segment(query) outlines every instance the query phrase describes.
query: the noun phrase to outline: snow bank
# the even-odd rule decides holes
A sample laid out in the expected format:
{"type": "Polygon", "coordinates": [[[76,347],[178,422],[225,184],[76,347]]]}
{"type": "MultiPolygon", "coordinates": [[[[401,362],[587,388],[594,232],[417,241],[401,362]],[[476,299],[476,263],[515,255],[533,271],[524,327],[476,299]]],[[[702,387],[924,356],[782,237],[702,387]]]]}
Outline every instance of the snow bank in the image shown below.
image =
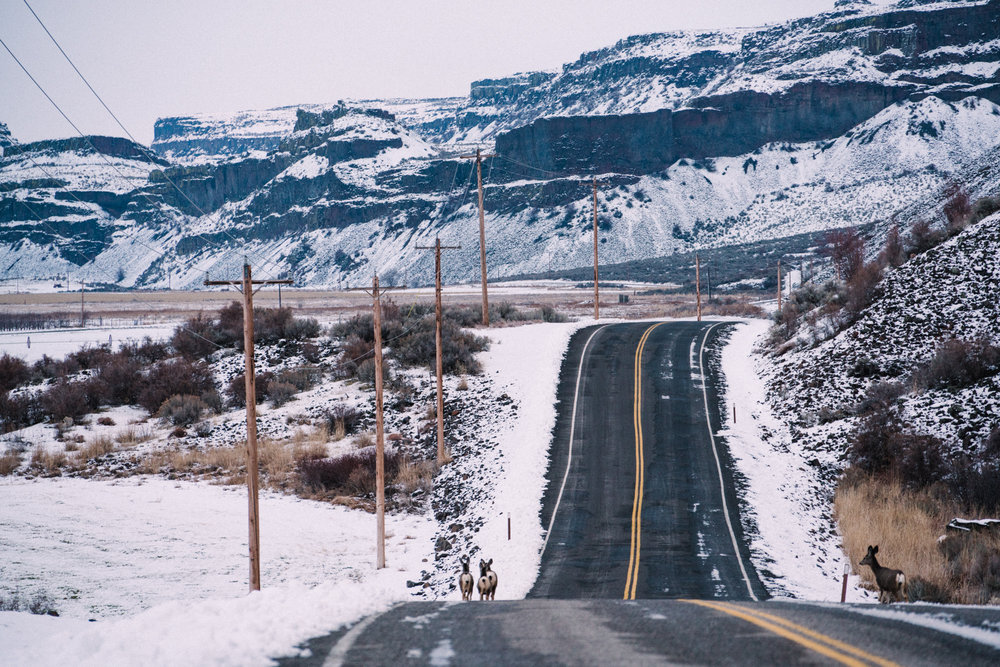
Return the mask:
{"type": "MultiPolygon", "coordinates": [[[[752,562],[772,595],[818,600],[839,600],[845,562],[838,536],[827,531],[832,501],[832,489],[823,489],[816,469],[808,464],[806,452],[792,440],[785,425],[772,414],[766,399],[766,391],[759,368],[766,360],[754,352],[754,346],[771,324],[765,320],[746,320],[737,326],[722,353],[722,365],[726,385],[723,429],[717,434],[725,438],[737,469],[746,481],[742,508],[744,532],[750,538],[752,562]]],[[[852,574],[848,592],[849,600],[868,600],[868,594],[856,586],[857,577],[852,574]]]]}
{"type": "Polygon", "coordinates": [[[549,449],[556,418],[556,396],[560,370],[572,333],[594,322],[588,319],[578,322],[559,324],[547,323],[489,330],[491,349],[484,361],[484,373],[494,380],[499,391],[507,393],[519,407],[516,419],[509,423],[499,435],[500,447],[503,453],[502,471],[495,484],[493,517],[480,530],[474,542],[487,558],[493,557],[500,581],[497,592],[498,599],[522,599],[531,589],[539,571],[544,529],[541,523],[541,504],[546,485],[545,475],[549,461],[549,449]],[[507,516],[511,520],[511,537],[508,541],[507,516]]]}

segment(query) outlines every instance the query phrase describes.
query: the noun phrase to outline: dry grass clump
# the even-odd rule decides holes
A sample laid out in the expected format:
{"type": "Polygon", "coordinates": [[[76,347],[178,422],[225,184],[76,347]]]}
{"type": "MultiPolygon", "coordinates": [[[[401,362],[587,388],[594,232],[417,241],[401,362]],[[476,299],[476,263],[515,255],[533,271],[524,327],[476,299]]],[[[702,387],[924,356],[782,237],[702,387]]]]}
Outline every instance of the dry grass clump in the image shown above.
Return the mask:
{"type": "Polygon", "coordinates": [[[61,474],[61,468],[65,466],[67,462],[67,457],[65,452],[51,452],[42,447],[37,447],[33,452],[30,464],[31,467],[37,469],[43,475],[56,475],[61,474]]]}
{"type": "Polygon", "coordinates": [[[116,444],[110,437],[101,435],[93,439],[80,449],[77,455],[80,461],[87,461],[116,451],[116,444]]]}
{"type": "MultiPolygon", "coordinates": [[[[149,453],[141,462],[138,469],[139,474],[185,475],[214,478],[223,484],[244,484],[246,476],[246,445],[244,441],[232,446],[183,449],[179,447],[149,453]]],[[[300,461],[316,459],[326,456],[325,438],[322,433],[307,434],[298,430],[290,439],[277,440],[268,438],[258,439],[258,466],[261,477],[261,487],[279,490],[295,489],[297,482],[296,470],[300,461]]]]}
{"type": "Polygon", "coordinates": [[[153,436],[152,429],[146,427],[138,428],[134,425],[129,425],[128,427],[118,432],[115,436],[115,441],[119,444],[125,446],[138,444],[150,440],[153,436]]]}
{"type": "Polygon", "coordinates": [[[418,489],[428,493],[433,489],[433,476],[437,467],[433,461],[415,461],[405,458],[400,465],[395,478],[395,483],[400,486],[405,495],[409,496],[418,489]]]}
{"type": "Polygon", "coordinates": [[[6,476],[12,474],[21,464],[22,459],[20,453],[16,452],[9,452],[0,456],[0,476],[6,476]]]}
{"type": "Polygon", "coordinates": [[[988,534],[950,534],[939,542],[948,521],[963,514],[959,505],[934,489],[908,490],[899,484],[865,477],[841,484],[836,494],[834,506],[845,549],[855,572],[860,574],[866,588],[878,591],[870,568],[858,566],[869,545],[878,545],[881,565],[904,571],[908,578],[911,599],[962,604],[981,604],[1000,601],[1000,536],[988,534]]]}

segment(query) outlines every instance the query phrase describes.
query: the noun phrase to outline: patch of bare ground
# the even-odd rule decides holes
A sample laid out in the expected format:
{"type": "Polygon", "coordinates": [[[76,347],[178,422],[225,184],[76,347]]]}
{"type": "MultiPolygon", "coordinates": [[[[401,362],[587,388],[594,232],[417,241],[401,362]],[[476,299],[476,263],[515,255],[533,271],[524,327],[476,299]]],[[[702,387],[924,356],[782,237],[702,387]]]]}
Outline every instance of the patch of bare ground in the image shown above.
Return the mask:
{"type": "Polygon", "coordinates": [[[865,555],[869,545],[878,545],[880,565],[903,571],[907,575],[911,600],[964,604],[1000,604],[1000,535],[985,533],[945,533],[944,528],[951,519],[964,515],[962,507],[944,492],[933,489],[909,490],[898,484],[869,477],[859,477],[840,484],[836,494],[834,507],[844,546],[855,572],[860,574],[865,588],[878,591],[871,569],[858,564],[865,555]]]}

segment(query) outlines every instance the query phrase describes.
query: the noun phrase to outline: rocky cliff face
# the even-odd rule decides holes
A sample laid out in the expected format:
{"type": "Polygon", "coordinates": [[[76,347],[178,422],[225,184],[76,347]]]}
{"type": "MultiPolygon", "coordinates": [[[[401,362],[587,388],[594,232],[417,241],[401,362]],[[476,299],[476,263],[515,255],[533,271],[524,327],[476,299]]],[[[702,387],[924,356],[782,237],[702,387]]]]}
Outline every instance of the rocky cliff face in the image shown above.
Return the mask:
{"type": "Polygon", "coordinates": [[[599,225],[602,262],[618,262],[751,240],[777,238],[848,225],[882,222],[943,187],[950,177],[997,158],[1000,130],[1000,0],[906,3],[887,8],[861,3],[838,3],[832,12],[763,29],[642,35],[587,53],[558,70],[476,81],[465,98],[344,102],[240,113],[160,119],[153,146],[163,159],[144,160],[140,149],[114,140],[96,140],[97,149],[127,176],[123,179],[80,142],[42,142],[8,154],[0,163],[0,271],[58,273],[77,265],[107,275],[124,266],[122,285],[199,285],[205,272],[233,274],[245,255],[272,275],[287,273],[301,284],[334,285],[369,277],[372,269],[415,285],[432,279],[432,258],[414,248],[438,237],[464,248],[448,257],[446,281],[478,278],[477,222],[471,161],[457,158],[473,141],[500,154],[485,164],[488,263],[500,276],[586,265],[592,256],[590,175],[601,174],[599,225]]]}
{"type": "MultiPolygon", "coordinates": [[[[955,3],[874,13],[869,6],[848,4],[829,14],[745,34],[738,52],[722,59],[719,52],[697,52],[698,57],[716,57],[716,77],[700,86],[687,88],[694,93],[681,101],[685,108],[648,114],[621,114],[582,120],[577,117],[545,117],[497,136],[497,151],[551,170],[581,173],[589,169],[618,169],[644,174],[683,158],[698,159],[712,155],[735,155],[775,141],[802,142],[834,138],[898,101],[921,99],[929,95],[954,102],[971,95],[1000,103],[1000,1],[985,3],[955,3]],[[643,146],[640,157],[634,147],[643,146]]],[[[624,61],[636,67],[637,58],[624,61]]]]}

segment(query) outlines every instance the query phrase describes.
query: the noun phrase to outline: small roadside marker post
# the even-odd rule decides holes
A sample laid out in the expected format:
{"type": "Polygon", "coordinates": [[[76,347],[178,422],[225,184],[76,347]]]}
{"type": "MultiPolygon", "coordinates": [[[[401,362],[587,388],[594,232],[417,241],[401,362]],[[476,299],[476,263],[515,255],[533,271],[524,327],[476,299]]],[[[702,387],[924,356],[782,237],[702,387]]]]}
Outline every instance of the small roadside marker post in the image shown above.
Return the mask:
{"type": "Polygon", "coordinates": [[[843,576],[841,598],[841,603],[846,603],[846,596],[848,580],[848,576],[850,571],[850,563],[845,563],[843,576]]]}

